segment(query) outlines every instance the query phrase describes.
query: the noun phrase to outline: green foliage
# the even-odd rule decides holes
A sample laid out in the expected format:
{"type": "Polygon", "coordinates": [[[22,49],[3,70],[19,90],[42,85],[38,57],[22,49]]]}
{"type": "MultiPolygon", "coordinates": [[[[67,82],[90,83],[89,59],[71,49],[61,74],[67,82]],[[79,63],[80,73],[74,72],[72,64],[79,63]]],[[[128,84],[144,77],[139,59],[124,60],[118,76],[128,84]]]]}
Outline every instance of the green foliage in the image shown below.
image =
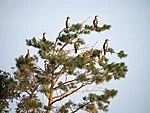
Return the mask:
{"type": "Polygon", "coordinates": [[[108,48],[108,52],[112,53],[111,54],[115,53],[114,49],[112,48],[108,48]]]}
{"type": "MultiPolygon", "coordinates": [[[[3,103],[0,108],[0,109],[4,109],[8,104],[6,99],[14,97],[14,91],[19,91],[19,96],[20,102],[17,103],[16,113],[31,112],[36,113],[36,112],[48,110],[53,111],[57,110],[62,113],[76,112],[80,110],[84,110],[93,113],[97,113],[101,110],[107,112],[110,103],[110,99],[115,97],[118,91],[114,89],[110,90],[107,89],[103,90],[99,93],[91,93],[87,95],[89,96],[84,96],[82,102],[76,103],[70,100],[66,103],[62,103],[59,107],[55,107],[55,103],[56,103],[73,94],[80,90],[84,89],[87,86],[94,84],[98,85],[107,82],[111,81],[112,79],[117,80],[124,78],[128,70],[124,62],[110,62],[109,58],[105,56],[102,56],[102,62],[99,61],[100,53],[100,49],[96,49],[93,47],[89,49],[85,48],[86,51],[80,51],[81,47],[85,44],[85,40],[80,36],[88,35],[92,32],[96,32],[99,33],[110,29],[111,25],[105,24],[96,28],[91,25],[84,25],[84,23],[79,23],[75,24],[72,24],[70,28],[67,29],[65,28],[60,32],[54,43],[48,40],[43,41],[42,39],[37,40],[35,37],[26,40],[26,44],[37,49],[38,58],[36,54],[26,59],[23,55],[15,59],[17,68],[14,73],[15,81],[11,78],[9,78],[7,73],[0,73],[1,84],[5,84],[4,87],[0,86],[1,89],[0,94],[4,97],[0,100],[4,102],[3,103]],[[44,105],[38,98],[37,92],[41,94],[44,94],[48,101],[48,105],[44,105]],[[39,60],[43,60],[43,67],[38,66],[39,60]],[[77,46],[78,53],[74,54],[74,46],[77,46]],[[9,95],[2,95],[5,91],[13,94],[9,95]],[[4,76],[1,79],[1,75],[7,75],[6,79],[4,76]],[[68,45],[71,49],[67,50],[66,48],[68,45]]],[[[117,53],[115,51],[113,48],[108,48],[107,52],[113,54],[117,54],[118,58],[123,58],[127,57],[123,50],[117,53]]]]}
{"type": "Polygon", "coordinates": [[[109,25],[105,24],[101,27],[94,28],[94,26],[85,25],[85,27],[83,28],[90,30],[91,31],[95,30],[97,32],[101,32],[107,30],[109,30],[111,27],[111,25],[109,25]]]}
{"type": "Polygon", "coordinates": [[[127,57],[127,53],[126,55],[122,49],[119,53],[117,53],[119,58],[126,58],[127,57]]]}
{"type": "Polygon", "coordinates": [[[42,104],[38,98],[37,100],[35,96],[31,98],[30,96],[28,97],[24,95],[23,94],[21,102],[17,104],[18,108],[16,110],[17,113],[26,112],[36,112],[40,111],[40,109],[42,106],[42,104]]]}
{"type": "Polygon", "coordinates": [[[71,38],[74,38],[74,35],[72,34],[66,34],[68,35],[62,34],[62,36],[58,37],[59,40],[64,43],[68,42],[71,38]]]}
{"type": "Polygon", "coordinates": [[[68,87],[67,86],[63,84],[64,83],[60,81],[58,84],[59,88],[64,91],[68,91],[68,87]]]}
{"type": "Polygon", "coordinates": [[[93,50],[91,57],[99,57],[100,50],[94,49],[96,50],[93,50]]]}
{"type": "Polygon", "coordinates": [[[9,106],[9,100],[11,100],[11,101],[15,98],[17,98],[17,91],[15,89],[16,82],[14,80],[10,75],[10,73],[0,70],[0,112],[5,111],[5,112],[10,110],[6,108],[10,107],[9,106]]]}

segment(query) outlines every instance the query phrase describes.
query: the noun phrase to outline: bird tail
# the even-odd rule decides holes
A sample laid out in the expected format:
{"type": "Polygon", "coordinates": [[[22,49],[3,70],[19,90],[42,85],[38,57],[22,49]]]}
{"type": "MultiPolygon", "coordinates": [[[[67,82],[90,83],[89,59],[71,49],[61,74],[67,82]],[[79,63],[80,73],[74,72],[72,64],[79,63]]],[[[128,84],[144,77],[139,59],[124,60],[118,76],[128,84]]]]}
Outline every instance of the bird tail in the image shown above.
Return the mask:
{"type": "Polygon", "coordinates": [[[77,48],[75,46],[75,53],[77,53],[77,48]]]}
{"type": "Polygon", "coordinates": [[[106,55],[106,51],[104,51],[104,55],[106,55]]]}

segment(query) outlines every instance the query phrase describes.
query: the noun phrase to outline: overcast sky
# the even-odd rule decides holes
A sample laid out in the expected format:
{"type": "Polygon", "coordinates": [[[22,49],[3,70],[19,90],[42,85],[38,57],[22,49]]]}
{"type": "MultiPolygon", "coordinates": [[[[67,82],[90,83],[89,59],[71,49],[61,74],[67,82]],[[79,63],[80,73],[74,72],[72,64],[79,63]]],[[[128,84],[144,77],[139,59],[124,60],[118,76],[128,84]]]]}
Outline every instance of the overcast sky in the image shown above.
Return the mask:
{"type": "MultiPolygon", "coordinates": [[[[73,0],[75,1],[67,0],[6,0],[0,0],[0,59],[0,69],[11,71],[10,67],[15,66],[15,58],[26,54],[26,47],[25,39],[29,39],[34,36],[37,38],[41,38],[44,31],[48,32],[47,33],[47,38],[53,41],[57,36],[59,31],[63,29],[65,20],[68,15],[71,16],[71,24],[81,22],[85,19],[90,16],[86,24],[92,24],[93,19],[95,15],[99,15],[99,25],[107,24],[111,24],[112,28],[108,31],[101,33],[93,33],[88,37],[83,37],[88,44],[94,44],[98,39],[99,41],[96,46],[98,48],[102,48],[103,43],[106,38],[110,39],[109,46],[113,48],[117,51],[123,49],[128,55],[127,59],[123,60],[127,63],[128,67],[128,72],[126,78],[119,81],[113,81],[105,86],[109,88],[114,88],[118,89],[119,93],[111,102],[109,109],[109,113],[150,113],[150,103],[149,105],[150,97],[150,74],[149,76],[150,68],[150,60],[148,60],[150,57],[150,34],[149,26],[150,24],[150,0],[85,0],[73,0]]],[[[31,55],[35,54],[35,49],[31,48],[31,55]]],[[[115,59],[108,54],[107,57],[115,59]]],[[[118,58],[114,60],[119,61],[118,58]]],[[[40,66],[43,66],[42,62],[40,66]]],[[[16,113],[13,110],[12,113],[16,113]]]]}

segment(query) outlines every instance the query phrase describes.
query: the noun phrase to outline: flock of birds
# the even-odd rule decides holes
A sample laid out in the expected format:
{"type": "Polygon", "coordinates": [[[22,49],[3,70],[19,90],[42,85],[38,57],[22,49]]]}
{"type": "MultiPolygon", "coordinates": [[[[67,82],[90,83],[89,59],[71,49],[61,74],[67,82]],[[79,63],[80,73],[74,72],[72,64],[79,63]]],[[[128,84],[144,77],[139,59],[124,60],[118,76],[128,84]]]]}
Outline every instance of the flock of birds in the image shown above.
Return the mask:
{"type": "MultiPolygon", "coordinates": [[[[101,62],[103,57],[102,52],[104,51],[104,54],[105,56],[108,48],[108,41],[110,40],[106,39],[103,45],[103,51],[101,50],[100,49],[100,54],[99,57],[101,62]]],[[[93,25],[97,30],[98,24],[98,15],[96,15],[93,21],[93,25]]],[[[69,29],[70,27],[70,18],[69,15],[66,19],[65,25],[66,29],[69,29]]],[[[75,43],[74,41],[74,45],[75,53],[77,53],[77,51],[79,48],[78,49],[79,45],[79,41],[80,39],[79,37],[75,43]]],[[[29,48],[28,50],[27,48],[27,53],[25,57],[26,58],[30,58],[29,48]]],[[[46,35],[45,37],[46,33],[45,31],[43,34],[43,36],[42,41],[46,41],[46,35]]],[[[44,68],[45,66],[45,70],[47,70],[48,66],[46,59],[44,62],[45,63],[44,68]]]]}
{"type": "MultiPolygon", "coordinates": [[[[110,40],[106,39],[103,45],[104,56],[105,54],[106,56],[106,52],[108,48],[108,41],[110,40]]],[[[98,15],[96,15],[93,21],[93,25],[97,30],[98,24],[98,15]]],[[[69,15],[66,19],[65,25],[67,30],[68,28],[69,30],[70,24],[70,19],[69,15]]],[[[77,53],[78,48],[79,46],[79,42],[80,38],[78,38],[78,39],[74,44],[75,53],[77,53]]],[[[99,52],[102,53],[102,52],[103,51],[99,52]]]]}

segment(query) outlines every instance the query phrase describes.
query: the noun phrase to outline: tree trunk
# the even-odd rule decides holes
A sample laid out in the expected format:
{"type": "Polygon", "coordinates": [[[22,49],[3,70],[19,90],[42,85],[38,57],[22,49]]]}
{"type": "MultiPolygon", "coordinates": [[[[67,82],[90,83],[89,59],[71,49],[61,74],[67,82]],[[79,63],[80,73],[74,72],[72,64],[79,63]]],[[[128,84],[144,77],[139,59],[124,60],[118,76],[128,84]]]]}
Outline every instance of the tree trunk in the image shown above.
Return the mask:
{"type": "MultiPolygon", "coordinates": [[[[48,106],[51,106],[51,104],[53,101],[53,91],[54,93],[53,89],[55,84],[55,79],[52,79],[51,84],[50,90],[50,94],[48,99],[49,101],[48,102],[48,106]]],[[[47,110],[47,113],[50,113],[50,110],[47,110]]]]}

